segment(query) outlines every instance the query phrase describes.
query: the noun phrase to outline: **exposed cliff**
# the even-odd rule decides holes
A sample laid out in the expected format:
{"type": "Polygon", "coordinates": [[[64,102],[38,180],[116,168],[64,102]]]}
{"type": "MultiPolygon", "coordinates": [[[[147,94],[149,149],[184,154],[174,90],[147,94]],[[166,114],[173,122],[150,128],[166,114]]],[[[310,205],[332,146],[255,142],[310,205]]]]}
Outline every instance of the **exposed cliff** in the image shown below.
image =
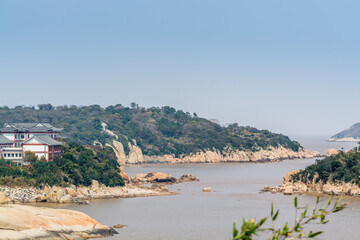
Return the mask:
{"type": "Polygon", "coordinates": [[[253,151],[246,151],[234,150],[229,148],[223,151],[215,150],[200,151],[194,154],[185,155],[178,157],[169,154],[158,156],[148,156],[143,154],[141,148],[134,144],[129,144],[130,152],[127,156],[121,143],[115,140],[114,139],[112,146],[118,157],[119,164],[135,164],[158,163],[171,163],[175,164],[180,163],[210,163],[233,162],[249,162],[272,161],[295,158],[311,158],[320,156],[319,152],[302,149],[296,152],[290,149],[282,147],[274,148],[270,148],[266,150],[253,151]]]}

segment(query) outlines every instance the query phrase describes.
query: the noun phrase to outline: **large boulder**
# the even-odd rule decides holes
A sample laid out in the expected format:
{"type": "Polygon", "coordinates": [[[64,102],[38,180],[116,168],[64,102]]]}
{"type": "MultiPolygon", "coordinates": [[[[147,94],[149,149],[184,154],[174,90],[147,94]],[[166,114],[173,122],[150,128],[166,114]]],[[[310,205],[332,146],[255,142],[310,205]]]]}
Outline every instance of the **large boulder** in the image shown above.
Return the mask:
{"type": "Polygon", "coordinates": [[[4,192],[0,192],[0,204],[4,204],[9,203],[9,199],[7,197],[4,192]]]}
{"type": "Polygon", "coordinates": [[[202,191],[205,192],[211,192],[211,187],[205,187],[207,188],[203,188],[202,191]]]}
{"type": "Polygon", "coordinates": [[[294,187],[290,185],[286,186],[284,188],[283,194],[286,195],[290,195],[294,194],[294,187]]]}
{"type": "Polygon", "coordinates": [[[116,231],[109,227],[101,224],[87,215],[77,211],[61,209],[57,209],[18,205],[4,205],[0,207],[0,239],[81,239],[96,238],[110,236],[116,233],[116,231]]]}
{"type": "Polygon", "coordinates": [[[183,175],[177,180],[179,183],[184,182],[188,182],[199,181],[199,179],[193,175],[189,174],[184,174],[186,175],[183,175]]]}
{"type": "Polygon", "coordinates": [[[176,178],[175,178],[169,174],[164,173],[160,172],[149,172],[145,177],[148,182],[168,183],[174,183],[176,182],[176,178]]]}

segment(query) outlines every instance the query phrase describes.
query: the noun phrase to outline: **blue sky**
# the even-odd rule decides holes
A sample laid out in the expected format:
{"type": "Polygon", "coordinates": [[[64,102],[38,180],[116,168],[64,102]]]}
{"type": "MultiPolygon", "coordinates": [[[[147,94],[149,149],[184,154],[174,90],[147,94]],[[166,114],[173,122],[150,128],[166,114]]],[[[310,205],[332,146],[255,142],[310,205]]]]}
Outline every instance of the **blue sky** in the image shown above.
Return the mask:
{"type": "Polygon", "coordinates": [[[97,104],[104,106],[120,103],[127,105],[134,101],[145,107],[169,105],[185,111],[195,112],[204,117],[217,119],[222,123],[236,122],[290,135],[331,135],[360,120],[360,113],[357,109],[360,99],[360,1],[304,0],[295,1],[255,0],[217,1],[207,0],[97,1],[87,0],[69,1],[4,1],[0,0],[0,91],[0,105],[35,105],[40,103],[88,105],[97,104]]]}

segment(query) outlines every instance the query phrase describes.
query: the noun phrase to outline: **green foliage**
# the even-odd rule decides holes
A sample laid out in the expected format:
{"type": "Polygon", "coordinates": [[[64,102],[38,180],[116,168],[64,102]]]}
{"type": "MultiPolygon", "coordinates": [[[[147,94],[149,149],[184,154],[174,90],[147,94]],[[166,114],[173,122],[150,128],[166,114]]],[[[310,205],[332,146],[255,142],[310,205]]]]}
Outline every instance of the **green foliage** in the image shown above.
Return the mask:
{"type": "Polygon", "coordinates": [[[29,164],[34,164],[34,162],[38,160],[38,159],[37,155],[33,152],[29,151],[25,151],[23,158],[24,162],[31,163],[29,164]]]}
{"type": "Polygon", "coordinates": [[[175,154],[176,156],[185,155],[208,149],[222,151],[228,148],[236,150],[245,150],[256,151],[280,146],[297,151],[301,148],[300,144],[291,140],[284,135],[272,133],[266,130],[260,130],[250,127],[244,127],[233,124],[225,127],[193,114],[167,106],[160,108],[151,107],[147,109],[140,107],[136,103],[132,103],[131,108],[125,107],[120,104],[103,108],[99,105],[83,106],[54,106],[47,104],[40,104],[37,109],[30,107],[23,107],[19,106],[15,108],[0,107],[0,125],[9,122],[49,122],[55,126],[64,128],[60,135],[68,137],[83,145],[92,145],[97,141],[104,144],[116,138],[104,132],[101,125],[102,121],[108,125],[108,129],[112,131],[118,136],[118,140],[124,145],[125,153],[129,152],[129,143],[133,144],[133,138],[146,155],[152,155],[175,154]]]}
{"type": "Polygon", "coordinates": [[[316,163],[309,166],[302,170],[298,173],[293,175],[292,178],[295,181],[311,182],[311,181],[315,180],[315,182],[323,181],[324,183],[329,181],[334,183],[339,182],[354,183],[360,185],[360,152],[358,148],[354,148],[354,149],[348,152],[341,152],[336,155],[329,156],[321,160],[317,160],[316,163]]]}
{"type": "Polygon", "coordinates": [[[275,222],[279,214],[279,209],[274,214],[273,203],[271,206],[270,216],[262,218],[258,223],[255,219],[245,220],[244,218],[241,229],[237,229],[236,225],[234,222],[233,231],[233,240],[251,240],[258,236],[260,232],[265,232],[263,233],[271,236],[266,239],[270,240],[274,240],[297,239],[314,238],[323,233],[322,231],[314,232],[311,230],[307,232],[305,228],[306,225],[317,222],[324,225],[330,221],[325,219],[329,214],[338,212],[344,209],[348,205],[341,203],[342,197],[340,197],[331,207],[332,199],[331,199],[325,204],[321,204],[320,198],[318,197],[314,208],[309,212],[309,206],[302,207],[298,207],[298,200],[296,195],[294,199],[295,215],[295,219],[294,224],[291,228],[287,221],[283,226],[275,227],[275,222]],[[271,227],[265,228],[261,228],[270,217],[272,223],[271,227]],[[301,214],[298,214],[299,210],[301,214]]]}
{"type": "Polygon", "coordinates": [[[51,186],[55,185],[64,186],[71,184],[78,185],[82,185],[86,186],[90,185],[92,180],[95,180],[108,186],[121,186],[125,184],[119,173],[119,166],[114,151],[109,147],[93,147],[90,149],[74,142],[64,142],[62,157],[61,158],[55,157],[53,161],[46,162],[42,161],[38,161],[32,162],[32,165],[21,167],[17,167],[15,163],[0,158],[0,184],[5,185],[25,186],[24,185],[38,186],[47,184],[51,186]]]}

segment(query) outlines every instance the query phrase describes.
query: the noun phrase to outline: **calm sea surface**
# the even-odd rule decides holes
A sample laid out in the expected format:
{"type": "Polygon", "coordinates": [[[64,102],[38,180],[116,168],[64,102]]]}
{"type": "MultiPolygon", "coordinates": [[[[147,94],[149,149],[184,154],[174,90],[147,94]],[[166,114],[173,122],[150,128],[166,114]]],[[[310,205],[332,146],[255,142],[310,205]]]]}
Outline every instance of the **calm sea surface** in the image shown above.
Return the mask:
{"type": "MultiPolygon", "coordinates": [[[[258,218],[269,215],[271,202],[274,202],[274,208],[280,208],[280,221],[288,221],[293,224],[294,219],[293,196],[285,196],[281,194],[258,193],[266,185],[281,185],[282,177],[289,171],[303,168],[310,164],[314,163],[315,159],[307,159],[305,160],[288,160],[281,162],[270,163],[214,164],[155,165],[127,167],[126,172],[132,177],[138,173],[144,173],[152,171],[162,171],[178,177],[184,174],[192,174],[200,178],[200,182],[179,184],[170,186],[170,190],[180,193],[180,195],[142,198],[102,200],[92,201],[90,205],[65,205],[66,208],[82,211],[105,225],[124,224],[129,227],[118,230],[120,234],[110,239],[194,239],[231,239],[233,221],[241,222],[242,218],[258,218]],[[205,187],[211,187],[215,192],[205,193],[201,191],[205,187]]],[[[325,226],[311,225],[312,229],[325,229],[325,234],[321,235],[321,239],[360,239],[360,200],[350,199],[351,203],[350,207],[342,212],[330,216],[332,221],[325,226]]],[[[328,148],[349,149],[354,147],[357,143],[329,143],[322,140],[327,137],[291,137],[299,142],[305,147],[323,152],[328,148]]],[[[299,205],[313,205],[317,197],[303,195],[299,197],[299,205]]],[[[64,205],[56,205],[56,207],[64,207],[64,205]]]]}

